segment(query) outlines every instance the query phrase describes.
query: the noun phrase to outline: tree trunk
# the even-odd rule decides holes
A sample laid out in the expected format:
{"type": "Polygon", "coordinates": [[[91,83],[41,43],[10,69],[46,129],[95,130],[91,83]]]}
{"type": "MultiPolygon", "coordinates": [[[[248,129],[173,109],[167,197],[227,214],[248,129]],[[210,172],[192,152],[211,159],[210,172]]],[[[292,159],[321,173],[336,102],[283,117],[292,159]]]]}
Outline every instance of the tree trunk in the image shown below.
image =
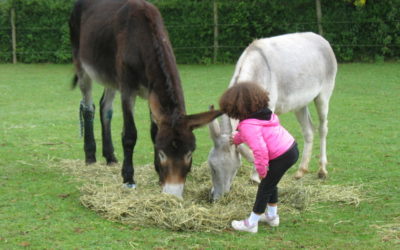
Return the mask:
{"type": "Polygon", "coordinates": [[[214,24],[214,42],[213,49],[214,47],[213,58],[213,62],[214,64],[217,63],[218,57],[218,51],[219,47],[218,40],[219,33],[218,26],[218,11],[217,0],[214,0],[213,2],[213,6],[214,24]]]}
{"type": "Polygon", "coordinates": [[[11,22],[12,40],[12,48],[13,60],[13,64],[15,64],[17,63],[16,48],[16,35],[15,18],[15,10],[13,7],[11,10],[10,20],[11,22]]]}
{"type": "Polygon", "coordinates": [[[322,22],[322,17],[321,4],[320,0],[316,0],[316,13],[317,17],[318,31],[321,36],[323,36],[323,30],[321,20],[322,22]]]}

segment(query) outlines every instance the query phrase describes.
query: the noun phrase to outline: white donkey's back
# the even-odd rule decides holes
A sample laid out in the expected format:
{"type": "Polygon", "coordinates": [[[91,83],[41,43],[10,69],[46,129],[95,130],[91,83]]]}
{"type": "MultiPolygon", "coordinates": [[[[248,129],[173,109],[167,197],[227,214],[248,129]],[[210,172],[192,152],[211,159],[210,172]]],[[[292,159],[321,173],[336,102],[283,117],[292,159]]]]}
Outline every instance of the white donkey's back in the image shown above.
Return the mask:
{"type": "MultiPolygon", "coordinates": [[[[280,114],[294,111],[301,126],[305,142],[301,163],[295,178],[301,178],[308,169],[308,165],[310,160],[313,140],[313,127],[307,105],[314,100],[318,112],[320,123],[319,129],[320,135],[320,145],[321,151],[319,177],[326,177],[327,173],[326,168],[327,160],[326,153],[327,119],[330,97],[334,88],[337,69],[336,59],[330,44],[322,36],[309,32],[307,33],[295,33],[257,40],[250,44],[241,55],[236,65],[235,71],[230,83],[229,87],[241,82],[255,82],[264,87],[270,94],[269,108],[275,113],[280,114]]],[[[237,122],[232,120],[232,127],[236,129],[237,122]]],[[[213,168],[225,168],[221,165],[213,168]]],[[[220,178],[232,178],[224,176],[220,178]]],[[[220,153],[221,158],[225,157],[220,153]]]]}
{"type": "Polygon", "coordinates": [[[337,65],[334,53],[329,44],[325,39],[318,35],[309,32],[307,33],[298,33],[279,36],[257,40],[247,47],[240,57],[233,76],[229,86],[230,87],[239,82],[249,81],[258,83],[264,87],[270,94],[270,101],[269,106],[271,110],[277,114],[287,113],[308,105],[312,101],[321,94],[330,97],[334,87],[335,77],[337,69],[337,65]]]}

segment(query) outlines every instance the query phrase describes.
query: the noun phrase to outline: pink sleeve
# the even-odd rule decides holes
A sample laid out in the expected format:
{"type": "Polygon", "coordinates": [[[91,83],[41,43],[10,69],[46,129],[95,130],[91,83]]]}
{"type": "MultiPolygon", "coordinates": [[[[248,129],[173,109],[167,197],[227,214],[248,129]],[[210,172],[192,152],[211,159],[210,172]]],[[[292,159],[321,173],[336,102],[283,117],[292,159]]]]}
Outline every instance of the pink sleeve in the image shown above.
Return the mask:
{"type": "Polygon", "coordinates": [[[268,149],[266,144],[263,138],[262,132],[262,128],[258,126],[255,126],[247,124],[243,124],[241,127],[241,138],[249,147],[252,151],[254,156],[254,164],[256,169],[258,173],[261,177],[265,177],[267,174],[267,168],[269,165],[269,158],[268,149]]]}
{"type": "Polygon", "coordinates": [[[239,144],[243,143],[243,142],[240,132],[237,132],[235,135],[234,133],[233,142],[235,145],[239,145],[239,144]]]}

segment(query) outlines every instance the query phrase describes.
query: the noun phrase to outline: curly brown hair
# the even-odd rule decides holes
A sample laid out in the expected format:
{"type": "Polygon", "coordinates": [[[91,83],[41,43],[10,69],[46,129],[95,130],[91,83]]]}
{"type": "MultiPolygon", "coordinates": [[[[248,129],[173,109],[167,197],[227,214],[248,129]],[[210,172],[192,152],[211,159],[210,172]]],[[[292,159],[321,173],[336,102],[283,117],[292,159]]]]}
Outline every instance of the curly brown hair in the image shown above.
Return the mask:
{"type": "Polygon", "coordinates": [[[253,113],[258,111],[268,106],[269,100],[269,93],[263,88],[259,85],[255,83],[251,82],[240,82],[231,87],[224,92],[219,101],[219,105],[222,112],[227,114],[228,116],[232,118],[241,120],[246,119],[253,113]]]}

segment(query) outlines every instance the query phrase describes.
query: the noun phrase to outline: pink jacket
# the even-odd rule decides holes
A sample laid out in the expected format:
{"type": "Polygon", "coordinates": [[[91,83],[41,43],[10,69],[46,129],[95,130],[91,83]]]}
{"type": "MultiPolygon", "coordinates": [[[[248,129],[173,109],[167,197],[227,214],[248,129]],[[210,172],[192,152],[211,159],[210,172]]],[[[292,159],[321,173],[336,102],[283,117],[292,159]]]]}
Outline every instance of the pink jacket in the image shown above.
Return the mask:
{"type": "Polygon", "coordinates": [[[273,113],[270,120],[247,119],[243,120],[238,124],[237,129],[238,132],[234,135],[233,141],[236,146],[242,143],[246,143],[252,151],[254,156],[254,165],[259,175],[264,178],[267,174],[269,164],[269,160],[272,160],[282,155],[292,146],[295,141],[293,137],[284,127],[280,125],[278,117],[273,113]]]}

